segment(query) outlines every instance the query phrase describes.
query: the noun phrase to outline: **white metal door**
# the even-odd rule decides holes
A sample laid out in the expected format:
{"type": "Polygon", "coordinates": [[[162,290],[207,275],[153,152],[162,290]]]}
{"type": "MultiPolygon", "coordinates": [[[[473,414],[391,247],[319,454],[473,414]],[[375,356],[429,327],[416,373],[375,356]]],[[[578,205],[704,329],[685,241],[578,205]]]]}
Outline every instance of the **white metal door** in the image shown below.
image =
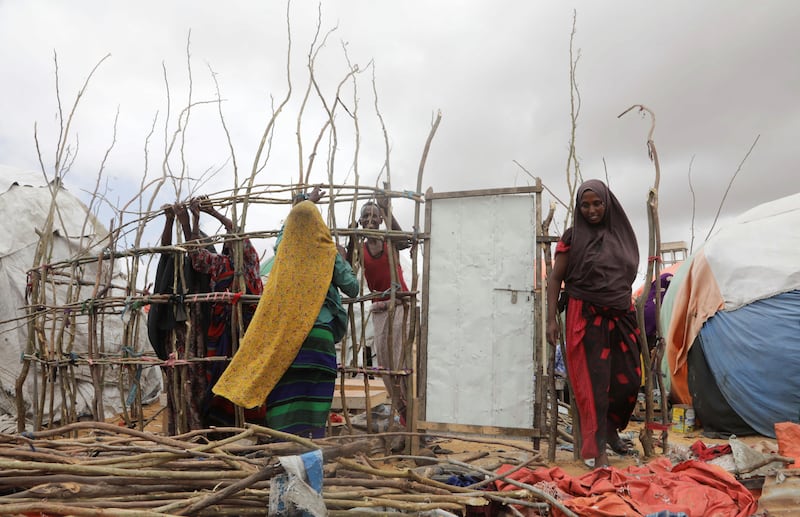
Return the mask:
{"type": "Polygon", "coordinates": [[[464,197],[440,198],[430,201],[430,248],[426,254],[428,259],[425,421],[524,428],[533,427],[534,372],[533,353],[534,332],[533,293],[535,242],[535,202],[533,194],[501,194],[464,197]]]}

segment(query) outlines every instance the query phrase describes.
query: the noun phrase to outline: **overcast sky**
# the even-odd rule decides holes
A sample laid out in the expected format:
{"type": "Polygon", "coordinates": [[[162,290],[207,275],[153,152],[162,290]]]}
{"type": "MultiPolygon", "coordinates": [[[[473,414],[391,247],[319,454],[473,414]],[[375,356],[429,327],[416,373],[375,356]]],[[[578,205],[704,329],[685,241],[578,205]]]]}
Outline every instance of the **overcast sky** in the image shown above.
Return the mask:
{"type": "MultiPolygon", "coordinates": [[[[616,117],[633,104],[644,104],[657,114],[655,138],[662,168],[660,207],[663,240],[692,240],[692,199],[688,179],[690,162],[696,198],[695,246],[705,239],[729,181],[757,137],[759,141],[739,173],[723,207],[722,220],[762,202],[800,191],[795,155],[800,134],[800,1],[614,1],[394,2],[358,1],[295,2],[290,5],[292,98],[277,121],[270,160],[258,179],[262,184],[296,181],[298,168],[297,115],[308,83],[307,56],[321,10],[321,37],[329,33],[313,67],[327,103],[353,63],[358,65],[356,104],[352,83],[346,83],[341,96],[344,106],[358,112],[361,139],[358,166],[362,183],[374,184],[384,161],[384,143],[375,108],[372,78],[389,140],[392,188],[414,191],[422,149],[438,110],[443,117],[430,151],[422,185],[440,191],[525,185],[532,181],[516,161],[562,198],[566,198],[565,168],[570,132],[569,40],[575,9],[578,24],[573,46],[580,54],[576,74],[581,101],[576,144],[584,178],[607,177],[635,224],[642,249],[647,243],[645,201],[654,173],[645,147],[650,120],[635,113],[616,117]]],[[[66,114],[91,69],[108,54],[93,76],[72,123],[72,143],[79,142],[77,158],[64,181],[71,190],[92,189],[104,155],[112,140],[115,114],[119,108],[116,141],[103,173],[110,201],[121,204],[131,198],[145,170],[145,141],[154,126],[147,154],[149,175],[159,174],[165,147],[190,96],[187,48],[190,32],[191,97],[194,102],[214,101],[216,93],[210,70],[215,71],[241,176],[249,173],[273,103],[276,107],[287,94],[287,6],[282,2],[208,1],[140,2],[0,0],[0,165],[39,170],[33,131],[37,123],[44,163],[51,175],[57,137],[54,52],[58,54],[61,103],[66,114]]],[[[207,182],[191,181],[196,194],[233,188],[230,154],[215,103],[202,103],[192,109],[186,134],[185,158],[191,178],[200,178],[205,170],[223,169],[207,182]]],[[[334,176],[337,182],[353,183],[353,120],[338,106],[335,122],[339,132],[334,176]]],[[[313,92],[301,122],[304,161],[326,118],[313,92]]],[[[325,145],[311,174],[311,182],[326,182],[325,145]]],[[[397,203],[402,226],[411,226],[411,203],[397,203]]],[[[156,205],[177,200],[172,186],[163,188],[156,205]]],[[[169,163],[179,172],[180,155],[174,152],[169,163]]]]}

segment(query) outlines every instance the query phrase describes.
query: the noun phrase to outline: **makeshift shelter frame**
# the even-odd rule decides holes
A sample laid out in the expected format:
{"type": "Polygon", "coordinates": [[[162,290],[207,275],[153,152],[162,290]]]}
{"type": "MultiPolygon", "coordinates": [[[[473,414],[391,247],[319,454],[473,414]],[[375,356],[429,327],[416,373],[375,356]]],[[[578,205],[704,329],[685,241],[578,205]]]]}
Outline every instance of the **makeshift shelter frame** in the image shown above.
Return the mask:
{"type": "MultiPolygon", "coordinates": [[[[94,388],[92,410],[94,420],[101,421],[106,417],[103,401],[105,376],[109,370],[119,369],[118,385],[124,423],[129,427],[145,428],[141,395],[136,374],[137,369],[166,366],[176,380],[184,379],[190,365],[229,359],[224,357],[172,357],[164,362],[156,358],[141,331],[143,308],[149,304],[174,303],[174,295],[152,294],[137,288],[138,262],[145,257],[167,252],[186,253],[209,242],[184,242],[177,245],[118,249],[119,232],[112,229],[103,239],[108,244],[98,253],[87,247],[68,260],[49,262],[47,251],[51,233],[42,232],[34,266],[28,271],[26,315],[19,321],[28,327],[28,340],[22,357],[23,367],[16,384],[18,432],[26,431],[27,416],[26,403],[31,402],[34,431],[76,422],[84,416],[75,413],[76,378],[74,368],[87,368],[94,388]],[[126,322],[122,355],[105,353],[103,332],[104,322],[107,317],[124,318],[126,322]],[[82,357],[71,352],[72,331],[78,326],[86,326],[90,340],[88,353],[82,357]],[[126,286],[110,284],[115,261],[128,259],[129,273],[126,286]],[[23,385],[31,372],[35,377],[35,401],[24,401],[23,385]],[[56,299],[53,286],[58,283],[76,287],[66,299],[56,299]],[[87,264],[98,264],[96,278],[83,278],[82,271],[87,264]],[[91,298],[81,298],[78,286],[91,287],[91,298]],[[62,404],[58,415],[53,412],[53,403],[59,397],[62,404]],[[112,296],[112,287],[124,290],[126,296],[112,296]]],[[[341,382],[337,383],[347,424],[351,428],[344,379],[347,374],[363,374],[366,401],[369,408],[369,376],[389,376],[402,378],[409,388],[413,385],[413,369],[373,368],[357,365],[357,356],[365,350],[365,330],[364,305],[381,294],[371,293],[344,301],[349,310],[350,329],[342,344],[343,364],[347,347],[352,347],[353,364],[339,367],[341,382]],[[360,304],[362,309],[361,325],[357,327],[353,309],[354,304],[360,304]]],[[[334,238],[351,237],[359,244],[364,237],[375,236],[389,240],[404,239],[411,241],[413,279],[411,291],[403,293],[392,290],[391,297],[407,298],[410,331],[403,345],[405,357],[412,357],[414,343],[420,333],[416,269],[418,245],[426,238],[417,231],[369,230],[350,226],[346,228],[332,228],[334,238]]],[[[319,205],[328,204],[328,221],[334,220],[332,212],[336,203],[348,202],[356,205],[380,194],[388,197],[409,199],[415,202],[417,214],[424,197],[411,191],[398,192],[365,186],[327,185],[334,194],[319,205]]],[[[294,192],[309,189],[311,185],[264,185],[254,187],[249,195],[209,199],[213,205],[226,206],[238,203],[261,204],[291,204],[294,192]]],[[[204,301],[233,303],[238,313],[242,304],[257,303],[260,296],[232,293],[202,293],[181,295],[180,300],[187,308],[204,301]]],[[[277,236],[279,230],[258,230],[213,236],[212,242],[230,241],[241,258],[241,242],[247,238],[265,238],[277,236]]],[[[163,210],[140,214],[126,226],[139,228],[162,215],[163,210]]],[[[363,267],[363,258],[357,255],[356,271],[363,267]]],[[[413,400],[409,400],[408,413],[414,414],[413,400]]],[[[371,428],[371,413],[367,411],[367,428],[371,428]]],[[[170,340],[174,349],[175,337],[174,332],[170,340]]],[[[181,382],[172,385],[180,391],[181,382]]],[[[242,261],[234,260],[238,270],[242,261]]]]}
{"type": "MultiPolygon", "coordinates": [[[[335,238],[350,237],[360,243],[363,238],[374,235],[388,240],[407,239],[412,243],[412,286],[408,293],[392,292],[390,296],[408,298],[409,330],[402,348],[410,369],[372,368],[358,365],[356,359],[365,351],[365,304],[380,294],[371,293],[344,301],[348,307],[351,325],[342,347],[340,380],[337,384],[347,427],[352,432],[344,380],[349,374],[363,375],[366,407],[370,407],[368,376],[391,376],[407,383],[409,396],[406,418],[406,430],[414,433],[410,445],[413,451],[419,446],[417,434],[425,431],[529,437],[538,449],[541,438],[550,438],[557,419],[552,416],[548,433],[548,400],[555,401],[555,390],[551,364],[553,359],[544,341],[545,274],[540,269],[551,240],[542,230],[541,181],[534,186],[436,193],[429,189],[426,196],[414,192],[389,191],[360,186],[332,185],[335,195],[319,204],[328,204],[329,218],[336,203],[346,202],[357,205],[377,194],[414,200],[417,212],[425,206],[425,230],[421,233],[415,225],[412,231],[370,230],[354,227],[331,229],[335,238]],[[424,202],[445,197],[489,196],[499,194],[533,194],[535,198],[535,247],[533,303],[534,336],[531,351],[536,371],[534,386],[533,421],[528,428],[516,428],[433,422],[425,420],[427,363],[427,292],[431,282],[429,247],[432,204],[424,202]],[[419,244],[423,246],[421,289],[416,286],[419,244]],[[356,303],[362,305],[361,325],[357,324],[353,308],[356,303]],[[352,351],[353,364],[344,364],[348,348],[352,351]]],[[[167,365],[178,379],[191,364],[223,360],[227,358],[189,357],[161,361],[153,356],[139,331],[144,305],[173,302],[172,295],[150,294],[135,288],[137,269],[132,267],[125,297],[112,297],[101,268],[97,278],[87,280],[76,275],[82,265],[92,262],[101,264],[112,259],[137,259],[164,252],[186,252],[205,243],[185,242],[175,246],[117,249],[113,230],[102,253],[92,255],[88,252],[67,261],[49,264],[43,254],[29,273],[30,302],[27,308],[29,331],[28,352],[22,356],[25,367],[16,384],[21,388],[32,364],[36,365],[39,399],[35,404],[34,430],[41,430],[45,423],[62,425],[77,421],[80,416],[65,410],[59,415],[45,415],[48,401],[60,395],[67,408],[74,392],[72,368],[87,367],[96,386],[94,420],[105,419],[102,404],[104,371],[110,366],[120,368],[119,395],[123,401],[122,418],[127,426],[144,428],[141,394],[137,388],[136,369],[167,365]],[[131,352],[116,357],[103,352],[102,331],[104,318],[128,317],[126,337],[131,352]],[[67,345],[69,334],[63,330],[78,323],[82,318],[99,340],[86,357],[70,356],[67,345]],[[94,286],[92,299],[62,301],[49,299],[48,284],[58,280],[94,286]],[[130,393],[139,395],[131,400],[130,393]]],[[[310,185],[280,186],[269,185],[256,188],[247,196],[210,199],[217,206],[241,203],[290,204],[285,194],[305,189],[310,185]]],[[[237,306],[257,302],[259,297],[232,293],[206,293],[184,296],[181,301],[189,306],[204,301],[227,301],[237,306]]],[[[257,230],[214,236],[214,240],[232,241],[236,247],[246,238],[274,237],[278,230],[257,230]]],[[[159,217],[162,211],[142,214],[130,224],[143,225],[159,217]]],[[[17,415],[20,432],[25,429],[26,415],[24,411],[17,415]]],[[[371,411],[366,411],[367,428],[372,430],[371,411]]],[[[362,266],[361,257],[357,257],[356,270],[362,266]]]]}

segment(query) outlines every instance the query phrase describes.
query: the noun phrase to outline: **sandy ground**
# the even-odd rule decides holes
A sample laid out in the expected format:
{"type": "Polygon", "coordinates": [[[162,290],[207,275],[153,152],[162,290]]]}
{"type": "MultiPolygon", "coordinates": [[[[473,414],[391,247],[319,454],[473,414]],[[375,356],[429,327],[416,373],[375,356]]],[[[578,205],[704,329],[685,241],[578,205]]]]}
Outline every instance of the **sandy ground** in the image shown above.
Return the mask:
{"type": "MultiPolygon", "coordinates": [[[[709,447],[716,445],[729,443],[727,439],[703,437],[702,428],[688,433],[679,433],[670,431],[668,435],[668,448],[671,453],[666,455],[675,458],[687,457],[690,453],[688,448],[699,439],[709,447]]],[[[654,458],[644,458],[644,451],[638,435],[644,424],[633,421],[621,435],[630,435],[633,439],[634,449],[630,455],[622,456],[609,451],[608,455],[610,466],[623,469],[629,466],[645,463],[654,458]]],[[[591,470],[582,459],[575,459],[573,451],[561,446],[557,449],[555,462],[547,465],[560,467],[572,475],[581,475],[591,470]]],[[[777,445],[774,439],[758,435],[738,438],[743,442],[752,447],[772,448],[776,449],[777,445]]],[[[464,449],[464,452],[485,450],[487,448],[479,444],[461,444],[453,439],[452,445],[445,445],[439,442],[439,446],[454,449],[464,449]]],[[[547,457],[548,449],[548,441],[542,441],[540,449],[542,456],[547,457]]],[[[665,455],[659,444],[655,449],[655,456],[665,455]]],[[[660,431],[654,431],[654,439],[660,439],[660,431]]],[[[515,442],[531,447],[531,441],[525,442],[515,442]]]]}

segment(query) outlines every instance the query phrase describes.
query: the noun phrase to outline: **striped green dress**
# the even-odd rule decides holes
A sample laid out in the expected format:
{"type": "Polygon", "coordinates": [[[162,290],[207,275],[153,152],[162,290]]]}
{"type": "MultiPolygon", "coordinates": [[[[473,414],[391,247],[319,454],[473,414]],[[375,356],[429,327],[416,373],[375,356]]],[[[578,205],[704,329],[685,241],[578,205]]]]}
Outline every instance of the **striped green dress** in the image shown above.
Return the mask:
{"type": "Polygon", "coordinates": [[[324,437],[337,374],[336,354],[332,329],[329,325],[317,322],[303,343],[294,361],[267,397],[267,426],[280,431],[310,438],[320,438],[324,437]]]}

